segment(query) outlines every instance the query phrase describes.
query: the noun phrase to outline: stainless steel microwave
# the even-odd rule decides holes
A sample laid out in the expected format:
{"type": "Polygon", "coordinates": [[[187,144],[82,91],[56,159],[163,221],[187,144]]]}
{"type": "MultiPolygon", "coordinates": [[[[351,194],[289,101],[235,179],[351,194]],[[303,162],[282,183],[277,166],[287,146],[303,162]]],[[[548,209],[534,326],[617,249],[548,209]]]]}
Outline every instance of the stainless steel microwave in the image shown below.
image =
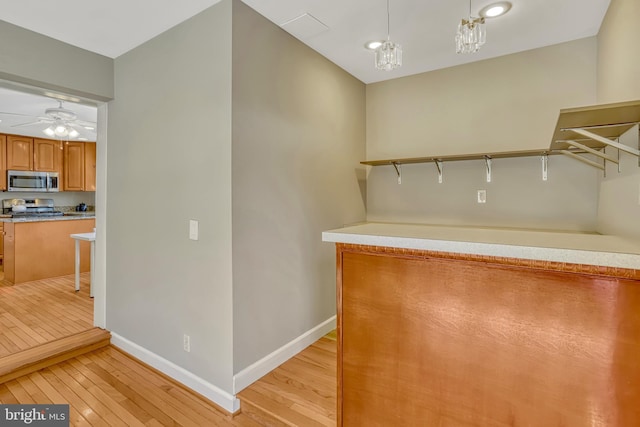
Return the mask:
{"type": "Polygon", "coordinates": [[[59,173],[55,172],[23,171],[7,170],[7,187],[8,191],[33,192],[58,192],[60,182],[59,173]]]}

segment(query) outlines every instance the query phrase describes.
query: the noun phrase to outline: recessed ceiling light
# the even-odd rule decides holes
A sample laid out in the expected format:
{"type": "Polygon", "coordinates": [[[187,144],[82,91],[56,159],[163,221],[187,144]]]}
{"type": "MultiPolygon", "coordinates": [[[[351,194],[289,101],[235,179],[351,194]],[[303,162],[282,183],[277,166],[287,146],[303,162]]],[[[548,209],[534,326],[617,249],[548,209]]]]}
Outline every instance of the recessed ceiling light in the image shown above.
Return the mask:
{"type": "Polygon", "coordinates": [[[499,2],[488,5],[482,8],[479,12],[479,16],[486,18],[492,18],[497,17],[503,15],[511,9],[512,5],[510,2],[503,1],[505,2],[499,2]]]}
{"type": "Polygon", "coordinates": [[[375,50],[382,45],[383,42],[381,41],[375,40],[377,41],[370,41],[366,43],[365,44],[365,48],[369,50],[375,50]]]}

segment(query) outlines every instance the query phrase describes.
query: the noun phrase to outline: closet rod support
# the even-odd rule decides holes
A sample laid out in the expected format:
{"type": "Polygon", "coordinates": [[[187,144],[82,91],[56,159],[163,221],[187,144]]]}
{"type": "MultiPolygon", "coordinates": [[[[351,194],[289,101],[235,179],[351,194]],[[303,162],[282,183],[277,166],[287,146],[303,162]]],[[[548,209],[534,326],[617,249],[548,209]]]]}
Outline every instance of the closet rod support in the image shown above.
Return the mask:
{"type": "Polygon", "coordinates": [[[402,177],[401,164],[397,162],[392,162],[392,164],[394,167],[396,171],[397,175],[397,183],[400,184],[402,183],[402,177]]]}
{"type": "Polygon", "coordinates": [[[615,158],[610,156],[603,152],[589,147],[583,144],[571,140],[567,140],[566,143],[574,147],[585,151],[605,160],[617,164],[619,163],[619,160],[615,158]]]}
{"type": "Polygon", "coordinates": [[[568,156],[587,164],[591,166],[604,171],[605,170],[605,166],[585,158],[579,155],[567,150],[560,150],[561,153],[568,156]]]}
{"type": "Polygon", "coordinates": [[[436,159],[435,158],[434,162],[437,168],[438,172],[438,183],[442,183],[443,181],[442,162],[442,160],[436,159]]]}
{"type": "Polygon", "coordinates": [[[542,171],[542,180],[547,182],[548,178],[548,155],[549,154],[545,153],[541,155],[542,171]]]}
{"type": "Polygon", "coordinates": [[[491,166],[492,160],[490,156],[484,156],[484,158],[486,166],[486,182],[489,183],[491,182],[492,178],[492,168],[491,166]]]}

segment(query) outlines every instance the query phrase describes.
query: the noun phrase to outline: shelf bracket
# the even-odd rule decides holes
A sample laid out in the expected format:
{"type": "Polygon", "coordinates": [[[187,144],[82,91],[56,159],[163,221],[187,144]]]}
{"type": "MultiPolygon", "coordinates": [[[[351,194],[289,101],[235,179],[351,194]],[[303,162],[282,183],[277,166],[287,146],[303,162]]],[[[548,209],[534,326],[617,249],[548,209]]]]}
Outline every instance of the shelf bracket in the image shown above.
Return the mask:
{"type": "Polygon", "coordinates": [[[491,157],[487,156],[484,156],[484,158],[486,166],[486,182],[489,183],[491,182],[492,178],[492,171],[491,164],[492,160],[491,157]]]}
{"type": "Polygon", "coordinates": [[[437,168],[438,172],[438,183],[442,183],[443,181],[442,162],[443,164],[442,160],[435,159],[434,162],[437,168]]]}
{"type": "Polygon", "coordinates": [[[401,164],[397,162],[392,162],[392,164],[394,167],[396,171],[397,175],[397,182],[398,184],[402,184],[402,177],[401,164]]]}
{"type": "Polygon", "coordinates": [[[591,166],[604,171],[605,170],[605,166],[585,158],[568,150],[560,150],[561,153],[568,156],[587,164],[591,166]]]}
{"type": "Polygon", "coordinates": [[[542,180],[547,182],[548,178],[548,155],[549,154],[545,153],[541,155],[542,171],[542,180]]]}
{"type": "Polygon", "coordinates": [[[582,128],[572,128],[571,131],[577,133],[586,137],[602,143],[608,146],[611,146],[640,158],[640,150],[630,147],[620,143],[586,130],[582,128]]]}
{"type": "Polygon", "coordinates": [[[574,147],[592,154],[607,161],[617,164],[619,164],[619,160],[615,158],[610,156],[603,152],[589,147],[585,145],[572,140],[567,140],[566,143],[574,147]]]}

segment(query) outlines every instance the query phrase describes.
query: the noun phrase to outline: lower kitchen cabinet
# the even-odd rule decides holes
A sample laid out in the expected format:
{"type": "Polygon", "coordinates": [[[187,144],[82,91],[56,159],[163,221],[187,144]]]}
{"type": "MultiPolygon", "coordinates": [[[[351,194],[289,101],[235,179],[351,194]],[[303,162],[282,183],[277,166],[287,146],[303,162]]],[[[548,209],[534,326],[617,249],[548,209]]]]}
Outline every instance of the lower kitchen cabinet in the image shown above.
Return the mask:
{"type": "MultiPolygon", "coordinates": [[[[4,263],[5,280],[16,284],[36,280],[73,274],[75,270],[75,240],[70,238],[70,234],[91,232],[95,227],[95,218],[88,219],[49,221],[19,222],[4,222],[4,263]]],[[[90,242],[81,242],[81,272],[90,271],[90,242]]]]}

